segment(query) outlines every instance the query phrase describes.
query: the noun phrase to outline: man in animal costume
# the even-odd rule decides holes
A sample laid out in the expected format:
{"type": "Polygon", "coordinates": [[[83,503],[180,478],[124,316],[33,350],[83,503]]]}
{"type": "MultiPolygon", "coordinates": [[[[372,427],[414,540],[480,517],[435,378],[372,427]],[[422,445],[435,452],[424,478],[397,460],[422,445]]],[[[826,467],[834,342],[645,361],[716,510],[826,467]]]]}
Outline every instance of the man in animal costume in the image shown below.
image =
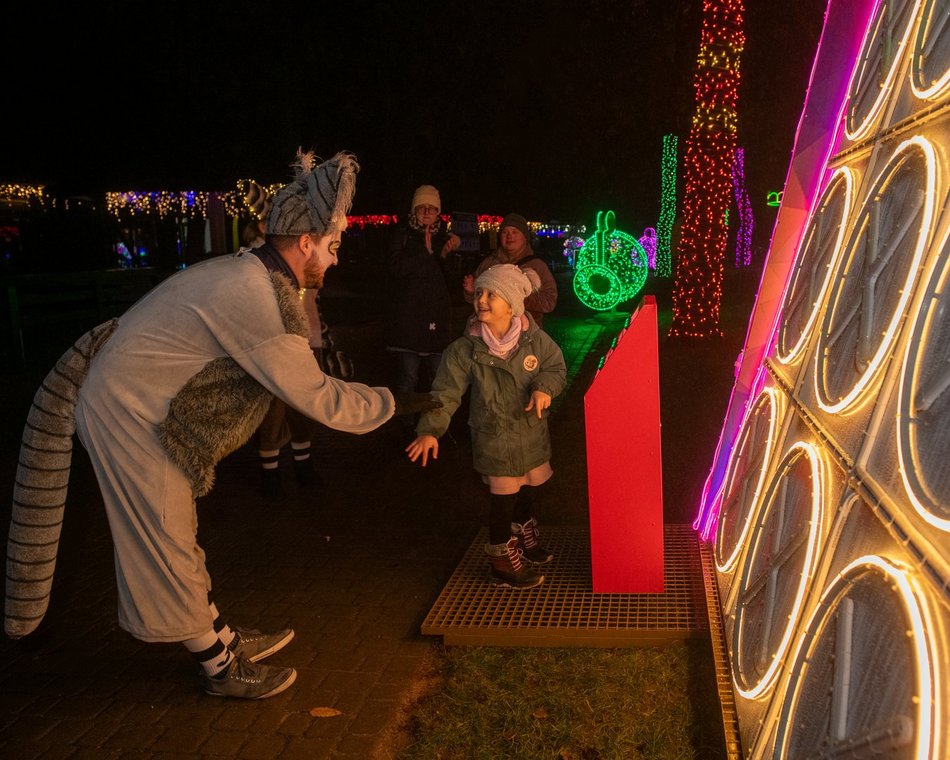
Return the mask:
{"type": "Polygon", "coordinates": [[[334,264],[359,168],[354,157],[344,152],[317,166],[312,154],[298,154],[293,181],[276,193],[266,223],[266,243],[258,248],[211,259],[173,275],[137,302],[126,314],[87,333],[63,357],[37,393],[25,430],[16,482],[8,552],[5,630],[12,638],[28,634],[38,626],[47,608],[68,480],[72,432],[76,432],[89,453],[101,490],[114,542],[120,627],[146,642],[181,642],[203,667],[205,691],[214,695],[259,699],[280,693],[296,680],[295,669],[257,664],[294,638],[290,629],[271,634],[226,625],[210,598],[211,582],[197,538],[196,498],[211,490],[216,462],[248,441],[275,396],[305,415],[335,429],[358,433],[372,431],[396,414],[417,412],[433,405],[426,394],[400,394],[330,377],[321,371],[308,342],[309,325],[298,295],[302,288],[320,288],[325,271],[334,264]]]}

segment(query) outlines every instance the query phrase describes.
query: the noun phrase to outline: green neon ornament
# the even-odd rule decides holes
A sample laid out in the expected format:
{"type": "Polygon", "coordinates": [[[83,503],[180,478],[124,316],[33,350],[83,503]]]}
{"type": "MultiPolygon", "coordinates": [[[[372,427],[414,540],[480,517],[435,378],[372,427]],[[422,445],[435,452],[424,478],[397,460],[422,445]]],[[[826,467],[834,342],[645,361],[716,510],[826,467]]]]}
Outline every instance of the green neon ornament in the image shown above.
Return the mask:
{"type": "Polygon", "coordinates": [[[647,255],[638,241],[629,234],[616,229],[615,215],[613,211],[597,213],[597,227],[595,233],[587,239],[577,254],[573,284],[574,291],[581,303],[596,311],[605,311],[613,308],[619,303],[633,298],[645,283],[648,271],[647,255]]]}

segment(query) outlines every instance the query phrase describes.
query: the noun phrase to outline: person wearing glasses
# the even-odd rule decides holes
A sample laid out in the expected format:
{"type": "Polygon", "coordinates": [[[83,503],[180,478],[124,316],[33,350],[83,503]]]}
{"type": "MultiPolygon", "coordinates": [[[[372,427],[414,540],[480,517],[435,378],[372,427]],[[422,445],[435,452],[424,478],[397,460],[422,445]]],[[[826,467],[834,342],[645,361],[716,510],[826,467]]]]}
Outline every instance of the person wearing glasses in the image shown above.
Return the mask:
{"type": "MultiPolygon", "coordinates": [[[[443,350],[454,336],[451,327],[451,298],[448,283],[452,278],[448,256],[460,246],[460,237],[447,231],[445,221],[440,217],[441,201],[439,192],[433,185],[421,185],[414,191],[407,220],[394,231],[389,248],[387,263],[390,299],[385,332],[386,347],[394,359],[393,389],[401,391],[416,391],[421,381],[426,391],[435,377],[443,350]]],[[[407,441],[414,438],[414,419],[404,416],[400,419],[407,441]]]]}

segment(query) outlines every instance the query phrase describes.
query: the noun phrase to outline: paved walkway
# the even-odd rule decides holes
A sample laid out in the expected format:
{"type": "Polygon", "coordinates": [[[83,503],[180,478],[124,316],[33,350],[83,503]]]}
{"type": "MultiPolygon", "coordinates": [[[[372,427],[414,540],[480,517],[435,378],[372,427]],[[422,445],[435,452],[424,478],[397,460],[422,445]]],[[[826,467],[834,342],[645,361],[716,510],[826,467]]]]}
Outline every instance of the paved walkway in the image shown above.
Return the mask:
{"type": "MultiPolygon", "coordinates": [[[[458,413],[436,464],[423,470],[403,457],[398,429],[393,423],[362,437],[322,431],[315,442],[316,461],[327,488],[318,494],[298,492],[288,476],[289,501],[280,507],[267,506],[257,497],[258,475],[253,451],[246,446],[219,465],[216,489],[199,503],[200,539],[207,553],[218,606],[232,624],[263,629],[293,626],[297,638],[271,661],[298,668],[297,684],[279,696],[259,702],[224,700],[203,694],[193,662],[179,645],[144,645],[116,626],[116,595],[111,543],[94,477],[82,449],[77,444],[51,608],[39,632],[18,642],[0,638],[0,756],[13,759],[58,758],[353,758],[387,757],[388,730],[401,719],[403,706],[436,641],[419,634],[419,625],[486,517],[484,488],[472,470],[465,419],[458,413]],[[311,709],[332,706],[341,713],[330,718],[312,717],[311,709]]],[[[624,322],[625,315],[574,315],[553,317],[546,326],[564,348],[573,381],[552,419],[558,502],[550,506],[548,523],[580,524],[587,520],[582,398],[602,354],[624,322]]],[[[0,484],[12,485],[22,415],[35,388],[36,376],[0,377],[12,417],[3,417],[0,484]]],[[[365,379],[383,384],[374,362],[379,353],[378,324],[351,331],[348,346],[365,379]]],[[[3,506],[0,521],[6,528],[10,507],[3,506]]]]}

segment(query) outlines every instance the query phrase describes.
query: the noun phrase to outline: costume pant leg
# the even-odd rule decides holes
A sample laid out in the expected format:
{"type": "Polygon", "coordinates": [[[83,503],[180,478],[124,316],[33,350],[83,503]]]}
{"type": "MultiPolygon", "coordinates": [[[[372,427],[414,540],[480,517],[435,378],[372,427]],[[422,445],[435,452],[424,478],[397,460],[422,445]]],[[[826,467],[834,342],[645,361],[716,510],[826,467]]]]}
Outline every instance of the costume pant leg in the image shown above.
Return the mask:
{"type": "Polygon", "coordinates": [[[289,441],[290,433],[287,422],[288,406],[281,400],[274,396],[264,418],[258,428],[256,436],[258,449],[264,451],[275,451],[280,449],[289,441]]]}
{"type": "Polygon", "coordinates": [[[157,437],[154,427],[133,417],[107,399],[88,398],[82,391],[76,410],[77,434],[88,452],[100,486],[114,544],[119,610],[119,626],[143,641],[162,642],[183,641],[209,631],[213,623],[208,601],[211,584],[205,564],[205,554],[197,543],[197,516],[191,484],[180,469],[169,460],[157,437]]]}
{"type": "Polygon", "coordinates": [[[311,419],[288,406],[286,414],[289,431],[291,441],[297,443],[307,442],[309,443],[312,439],[316,429],[317,423],[311,419]]]}

